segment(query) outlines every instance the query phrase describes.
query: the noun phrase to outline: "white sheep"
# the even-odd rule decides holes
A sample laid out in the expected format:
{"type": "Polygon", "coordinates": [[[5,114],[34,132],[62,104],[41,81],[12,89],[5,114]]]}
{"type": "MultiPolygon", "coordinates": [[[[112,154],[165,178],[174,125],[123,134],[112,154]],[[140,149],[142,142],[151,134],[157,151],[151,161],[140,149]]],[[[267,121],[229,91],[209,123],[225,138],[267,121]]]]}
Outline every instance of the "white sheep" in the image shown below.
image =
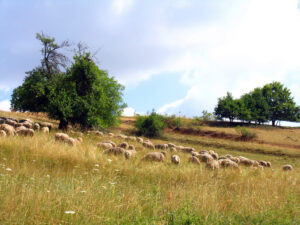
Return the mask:
{"type": "Polygon", "coordinates": [[[194,156],[190,156],[188,159],[188,162],[191,163],[192,163],[200,165],[200,162],[198,158],[194,156]]]}
{"type": "Polygon", "coordinates": [[[34,130],[38,130],[39,132],[40,128],[40,124],[38,123],[34,123],[33,128],[34,130]]]}
{"type": "Polygon", "coordinates": [[[134,150],[126,150],[124,154],[125,158],[128,159],[129,159],[135,156],[137,152],[134,150]]]}
{"type": "Polygon", "coordinates": [[[199,158],[200,158],[202,162],[206,162],[206,163],[210,161],[213,161],[214,159],[211,155],[206,153],[207,154],[200,154],[199,158]]]}
{"type": "Polygon", "coordinates": [[[121,155],[122,153],[122,156],[125,152],[125,149],[118,147],[114,147],[116,148],[111,148],[104,151],[104,154],[112,155],[110,154],[117,155],[121,155]]]}
{"type": "Polygon", "coordinates": [[[97,144],[97,147],[100,148],[109,149],[114,147],[111,143],[101,142],[97,144]]]}
{"type": "Polygon", "coordinates": [[[283,165],[282,167],[283,171],[292,171],[293,169],[292,165],[288,164],[287,165],[283,165]]]}
{"type": "Polygon", "coordinates": [[[219,162],[216,160],[210,160],[212,161],[208,161],[206,165],[206,168],[210,169],[215,170],[219,169],[219,162]]]}
{"type": "Polygon", "coordinates": [[[172,155],[171,157],[171,161],[172,163],[177,165],[180,164],[180,157],[177,155],[172,155]]]}
{"type": "Polygon", "coordinates": [[[165,155],[161,152],[149,152],[151,153],[147,153],[142,159],[144,161],[150,161],[163,162],[165,159],[165,155]]]}
{"type": "Polygon", "coordinates": [[[14,136],[16,133],[14,127],[10,125],[6,124],[1,124],[0,126],[0,130],[4,130],[8,137],[9,136],[14,136]]]}
{"type": "Polygon", "coordinates": [[[137,137],[137,142],[142,143],[143,143],[143,139],[141,137],[137,137]]]}
{"type": "Polygon", "coordinates": [[[41,128],[43,129],[41,129],[43,133],[48,134],[49,134],[49,127],[45,126],[43,127],[41,128]]]}
{"type": "Polygon", "coordinates": [[[6,136],[6,132],[4,130],[0,130],[0,137],[5,137],[6,136]]]}

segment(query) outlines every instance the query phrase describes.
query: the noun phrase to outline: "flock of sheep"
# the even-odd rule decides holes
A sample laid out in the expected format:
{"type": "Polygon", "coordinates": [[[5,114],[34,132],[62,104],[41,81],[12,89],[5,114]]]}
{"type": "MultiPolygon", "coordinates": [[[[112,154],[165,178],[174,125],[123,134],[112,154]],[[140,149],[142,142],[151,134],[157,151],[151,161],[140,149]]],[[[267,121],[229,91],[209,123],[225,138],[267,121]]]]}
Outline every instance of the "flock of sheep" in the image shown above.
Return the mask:
{"type": "MultiPolygon", "coordinates": [[[[112,138],[117,138],[125,140],[118,145],[114,141],[110,140],[99,142],[96,147],[104,149],[104,154],[119,156],[124,156],[126,160],[135,157],[137,153],[137,150],[134,145],[129,145],[126,141],[136,142],[148,149],[152,150],[143,156],[141,160],[144,161],[150,161],[163,162],[167,159],[169,152],[171,153],[170,162],[179,166],[181,160],[177,152],[185,153],[189,155],[187,162],[200,165],[201,162],[206,163],[206,167],[213,170],[216,170],[220,168],[238,168],[242,165],[258,169],[262,169],[266,167],[271,167],[271,163],[266,161],[260,161],[254,160],[241,156],[234,157],[234,156],[228,154],[224,156],[220,156],[215,152],[211,150],[207,151],[207,150],[196,151],[194,148],[181,146],[177,146],[171,143],[165,144],[154,144],[149,140],[144,140],[140,137],[129,136],[118,134],[109,133],[108,136],[112,138]]],[[[38,123],[28,119],[18,121],[12,118],[0,117],[0,136],[13,136],[17,135],[28,136],[33,136],[35,132],[40,130],[44,133],[48,133],[53,127],[53,123],[38,123]]],[[[72,146],[74,146],[83,142],[82,137],[73,138],[64,133],[55,133],[55,141],[67,143],[72,146]]],[[[99,136],[105,136],[101,131],[88,131],[88,135],[92,133],[99,136]]],[[[285,165],[281,168],[285,171],[293,170],[292,165],[285,165]]],[[[70,130],[70,133],[83,137],[83,133],[70,130]]]]}

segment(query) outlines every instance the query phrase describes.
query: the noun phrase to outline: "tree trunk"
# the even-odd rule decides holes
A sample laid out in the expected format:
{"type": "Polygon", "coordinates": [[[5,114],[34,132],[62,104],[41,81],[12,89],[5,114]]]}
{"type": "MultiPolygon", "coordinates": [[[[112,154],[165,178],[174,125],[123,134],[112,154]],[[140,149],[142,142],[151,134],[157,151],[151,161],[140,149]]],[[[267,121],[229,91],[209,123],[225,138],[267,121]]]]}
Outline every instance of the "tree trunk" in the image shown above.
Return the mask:
{"type": "Polygon", "coordinates": [[[67,128],[68,122],[65,120],[60,120],[59,127],[59,129],[66,130],[67,128]]]}
{"type": "Polygon", "coordinates": [[[272,120],[272,126],[276,126],[275,125],[276,120],[272,120]]]}

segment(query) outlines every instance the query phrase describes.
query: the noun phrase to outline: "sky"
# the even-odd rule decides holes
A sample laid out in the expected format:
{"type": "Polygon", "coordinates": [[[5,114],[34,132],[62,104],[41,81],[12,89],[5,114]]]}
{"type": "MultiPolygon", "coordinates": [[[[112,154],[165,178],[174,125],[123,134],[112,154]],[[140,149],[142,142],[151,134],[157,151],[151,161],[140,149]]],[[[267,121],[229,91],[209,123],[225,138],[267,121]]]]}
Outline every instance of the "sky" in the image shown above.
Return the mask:
{"type": "Polygon", "coordinates": [[[36,32],[43,32],[55,38],[59,42],[67,40],[73,43],[84,42],[93,51],[98,50],[98,65],[125,86],[124,99],[128,106],[124,113],[131,116],[134,112],[142,114],[155,110],[160,113],[182,115],[190,117],[199,116],[203,110],[213,111],[219,97],[224,96],[228,90],[237,99],[243,94],[272,81],[279,81],[290,89],[297,105],[300,105],[300,21],[299,2],[295,0],[172,0],[53,0],[0,0],[0,109],[9,111],[12,90],[23,83],[26,72],[39,65],[41,58],[40,51],[41,45],[35,38],[36,32]]]}

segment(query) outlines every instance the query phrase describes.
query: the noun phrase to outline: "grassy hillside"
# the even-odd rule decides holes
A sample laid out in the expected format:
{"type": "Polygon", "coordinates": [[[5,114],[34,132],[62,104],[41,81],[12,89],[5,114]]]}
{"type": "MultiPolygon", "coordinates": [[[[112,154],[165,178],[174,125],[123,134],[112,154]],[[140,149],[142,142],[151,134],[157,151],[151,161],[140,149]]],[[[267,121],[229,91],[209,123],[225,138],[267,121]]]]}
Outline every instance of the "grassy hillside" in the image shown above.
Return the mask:
{"type": "MultiPolygon", "coordinates": [[[[96,149],[96,142],[110,139],[117,143],[122,143],[123,139],[87,135],[83,135],[83,143],[74,147],[54,141],[55,128],[50,134],[36,133],[34,137],[12,137],[0,138],[0,224],[300,224],[300,166],[299,149],[293,147],[284,147],[274,144],[286,135],[298,141],[300,129],[270,129],[250,128],[260,132],[259,138],[272,143],[246,142],[206,136],[182,134],[168,131],[163,139],[150,140],[156,143],[166,143],[171,142],[175,144],[194,147],[198,150],[211,149],[220,154],[242,155],[257,160],[261,159],[271,161],[273,167],[260,170],[244,167],[238,170],[222,169],[215,171],[206,170],[204,162],[201,166],[187,163],[188,155],[182,152],[177,153],[181,158],[181,165],[175,166],[170,161],[171,152],[164,163],[147,163],[140,160],[149,150],[143,148],[140,143],[128,141],[138,149],[137,157],[126,161],[123,157],[109,156],[102,153],[103,149],[96,149]],[[288,163],[294,165],[294,170],[287,173],[282,172],[281,166],[288,163]],[[276,140],[271,140],[272,135],[276,140]]],[[[8,113],[0,112],[0,116],[6,116],[22,118],[30,118],[41,121],[49,121],[45,115],[8,113]]],[[[131,133],[132,118],[124,118],[121,127],[111,129],[115,133],[131,133]]],[[[232,133],[232,128],[203,127],[203,129],[232,133]]],[[[283,144],[291,144],[289,139],[283,144]]]]}

